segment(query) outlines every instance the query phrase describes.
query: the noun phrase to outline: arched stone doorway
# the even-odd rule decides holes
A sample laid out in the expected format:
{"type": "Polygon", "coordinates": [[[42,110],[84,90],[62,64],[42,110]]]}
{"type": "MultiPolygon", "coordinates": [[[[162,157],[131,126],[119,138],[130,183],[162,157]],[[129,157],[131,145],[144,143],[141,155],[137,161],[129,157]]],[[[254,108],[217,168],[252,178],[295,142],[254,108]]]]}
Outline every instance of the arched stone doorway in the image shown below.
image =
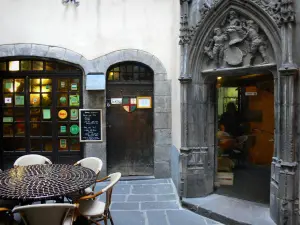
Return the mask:
{"type": "Polygon", "coordinates": [[[106,101],[106,112],[107,152],[107,165],[108,173],[121,172],[123,176],[150,176],[154,174],[154,122],[154,110],[153,81],[154,73],[152,69],[144,64],[136,62],[127,62],[116,63],[110,67],[107,72],[106,101]],[[140,106],[141,100],[146,101],[144,105],[140,106]]]}
{"type": "Polygon", "coordinates": [[[285,144],[295,139],[293,124],[295,119],[293,106],[294,98],[294,79],[296,72],[292,58],[288,56],[288,44],[286,38],[291,38],[292,32],[289,33],[287,24],[294,20],[290,18],[285,25],[281,19],[285,16],[279,11],[268,12],[260,1],[251,1],[224,0],[215,2],[211,4],[205,3],[200,11],[200,19],[196,26],[189,26],[189,1],[182,1],[182,25],[181,42],[183,54],[182,69],[180,78],[182,91],[182,146],[181,150],[182,156],[181,160],[182,172],[182,195],[188,197],[204,196],[214,192],[216,161],[215,150],[216,144],[215,133],[216,135],[214,79],[218,76],[225,76],[272,72],[274,79],[275,100],[274,104],[275,126],[275,145],[271,176],[270,210],[272,218],[281,225],[287,219],[294,225],[295,219],[292,214],[293,205],[297,195],[292,196],[283,190],[287,189],[294,190],[296,179],[296,164],[295,149],[285,144]],[[287,156],[285,151],[293,155],[287,156]]]}

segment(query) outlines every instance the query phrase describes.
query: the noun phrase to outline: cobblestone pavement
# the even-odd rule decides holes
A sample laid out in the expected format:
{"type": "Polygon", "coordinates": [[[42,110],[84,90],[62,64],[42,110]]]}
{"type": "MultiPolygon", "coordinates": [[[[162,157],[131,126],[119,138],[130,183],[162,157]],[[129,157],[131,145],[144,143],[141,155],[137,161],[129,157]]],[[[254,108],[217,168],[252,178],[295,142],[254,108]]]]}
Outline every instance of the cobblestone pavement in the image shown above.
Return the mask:
{"type": "MultiPolygon", "coordinates": [[[[121,181],[115,186],[113,192],[111,210],[114,222],[115,225],[210,225],[221,224],[217,222],[196,214],[181,207],[176,191],[175,187],[170,179],[152,179],[148,180],[143,180],[121,181]]],[[[101,186],[98,182],[96,189],[97,192],[105,185],[101,183],[101,186]]],[[[105,195],[101,195],[100,199],[105,200],[105,195]]]]}

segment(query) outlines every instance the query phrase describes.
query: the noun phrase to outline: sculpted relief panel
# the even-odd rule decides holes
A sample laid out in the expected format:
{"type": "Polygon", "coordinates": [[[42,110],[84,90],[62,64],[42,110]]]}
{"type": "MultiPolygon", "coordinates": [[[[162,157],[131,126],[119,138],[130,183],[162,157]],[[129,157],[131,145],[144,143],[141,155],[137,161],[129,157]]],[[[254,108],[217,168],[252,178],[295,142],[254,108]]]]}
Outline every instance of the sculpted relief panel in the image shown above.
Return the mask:
{"type": "Polygon", "coordinates": [[[211,69],[227,67],[231,67],[252,66],[260,64],[267,64],[273,61],[273,51],[267,37],[257,24],[252,20],[240,15],[235,10],[231,10],[219,26],[214,29],[209,40],[204,48],[207,69],[211,69]]]}

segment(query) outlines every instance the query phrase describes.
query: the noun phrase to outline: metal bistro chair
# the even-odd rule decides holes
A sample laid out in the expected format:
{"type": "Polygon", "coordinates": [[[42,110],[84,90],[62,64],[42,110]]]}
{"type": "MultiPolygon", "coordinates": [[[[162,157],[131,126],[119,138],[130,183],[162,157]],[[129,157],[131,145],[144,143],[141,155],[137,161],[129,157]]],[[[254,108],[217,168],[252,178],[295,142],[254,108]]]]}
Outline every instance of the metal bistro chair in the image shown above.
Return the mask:
{"type": "MultiPolygon", "coordinates": [[[[17,205],[19,205],[19,202],[16,200],[1,200],[0,198],[0,225],[7,224],[16,224],[14,223],[10,223],[13,221],[15,222],[13,216],[11,212],[11,208],[12,209],[17,205]]],[[[0,175],[2,171],[0,168],[0,175]]]]}
{"type": "Polygon", "coordinates": [[[100,180],[97,180],[97,182],[102,182],[107,180],[110,179],[110,181],[108,185],[104,188],[98,192],[92,195],[84,196],[77,200],[77,203],[79,203],[79,207],[78,210],[80,215],[81,215],[90,221],[98,225],[100,225],[100,221],[104,220],[104,224],[107,225],[107,220],[109,219],[112,225],[114,225],[111,214],[109,208],[111,204],[111,200],[113,188],[116,183],[118,182],[121,177],[121,173],[117,172],[117,173],[110,174],[110,175],[100,180]],[[104,193],[106,193],[106,201],[105,203],[97,199],[97,197],[104,193]]]}
{"type": "Polygon", "coordinates": [[[19,157],[16,161],[15,160],[14,167],[19,166],[24,166],[40,164],[52,164],[52,162],[47,158],[43,156],[35,154],[30,154],[19,157]]]}
{"type": "Polygon", "coordinates": [[[41,204],[21,206],[16,207],[11,211],[14,213],[20,213],[20,214],[25,225],[72,225],[76,218],[75,217],[75,213],[77,206],[76,204],[60,204],[57,203],[53,204],[41,204]]]}
{"type": "MultiPolygon", "coordinates": [[[[96,180],[99,178],[99,175],[101,171],[103,164],[102,160],[98,158],[94,157],[88,157],[79,161],[74,164],[75,166],[77,165],[88,168],[92,170],[96,173],[96,180]]],[[[94,191],[96,185],[96,181],[95,182],[92,186],[85,189],[83,195],[85,195],[92,194],[94,191]]]]}
{"type": "Polygon", "coordinates": [[[14,225],[18,223],[14,220],[13,215],[10,209],[8,208],[2,207],[0,204],[0,225],[14,225]]]}

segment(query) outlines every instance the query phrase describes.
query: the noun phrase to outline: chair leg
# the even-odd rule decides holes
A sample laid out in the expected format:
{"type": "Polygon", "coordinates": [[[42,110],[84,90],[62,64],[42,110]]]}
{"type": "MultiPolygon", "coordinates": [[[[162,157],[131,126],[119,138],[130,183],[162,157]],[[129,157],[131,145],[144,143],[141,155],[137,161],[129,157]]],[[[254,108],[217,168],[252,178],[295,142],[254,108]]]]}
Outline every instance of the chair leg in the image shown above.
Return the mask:
{"type": "Polygon", "coordinates": [[[107,217],[105,216],[103,217],[104,223],[105,225],[109,225],[107,223],[107,217]]]}
{"type": "Polygon", "coordinates": [[[100,222],[98,222],[92,219],[89,219],[89,220],[98,225],[101,225],[100,222]]]}
{"type": "Polygon", "coordinates": [[[113,222],[111,214],[109,208],[108,210],[108,214],[107,212],[108,216],[109,220],[110,218],[111,225],[114,225],[114,222],[113,222]]]}

